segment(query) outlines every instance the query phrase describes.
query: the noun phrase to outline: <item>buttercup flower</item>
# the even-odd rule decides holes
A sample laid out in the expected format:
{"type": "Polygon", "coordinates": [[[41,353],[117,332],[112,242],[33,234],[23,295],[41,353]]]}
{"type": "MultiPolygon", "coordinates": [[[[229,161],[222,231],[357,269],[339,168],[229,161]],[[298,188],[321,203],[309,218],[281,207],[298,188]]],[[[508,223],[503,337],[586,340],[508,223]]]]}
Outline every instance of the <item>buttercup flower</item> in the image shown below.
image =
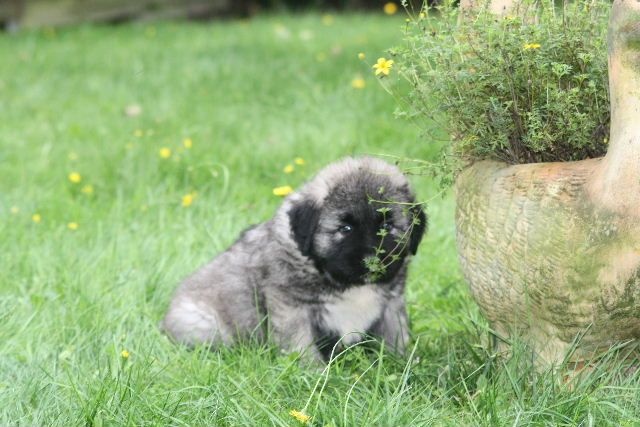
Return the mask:
{"type": "Polygon", "coordinates": [[[277,187],[273,189],[273,193],[274,195],[282,197],[287,195],[293,192],[293,188],[291,186],[285,185],[287,186],[283,186],[277,187]]]}
{"type": "Polygon", "coordinates": [[[130,353],[125,349],[123,350],[122,350],[120,354],[123,359],[128,359],[130,357],[130,353]]]}
{"type": "Polygon", "coordinates": [[[294,170],[294,166],[290,164],[288,164],[283,168],[283,172],[287,174],[289,174],[293,172],[294,170]]]}
{"type": "Polygon", "coordinates": [[[183,207],[189,207],[193,202],[195,198],[195,195],[192,193],[190,193],[183,196],[182,197],[182,201],[181,203],[183,207]]]}
{"type": "Polygon", "coordinates": [[[524,50],[537,49],[538,49],[542,46],[538,43],[527,43],[529,44],[525,44],[523,47],[524,50]]]}
{"type": "Polygon", "coordinates": [[[188,149],[192,148],[193,143],[191,139],[190,138],[186,138],[183,140],[183,144],[186,149],[188,149]]]}
{"type": "Polygon", "coordinates": [[[32,216],[32,221],[35,223],[40,223],[41,221],[41,215],[37,213],[34,213],[32,216]]]}
{"type": "Polygon", "coordinates": [[[79,226],[78,223],[74,222],[69,222],[67,225],[68,229],[73,230],[77,230],[79,226]]]}
{"type": "Polygon", "coordinates": [[[68,176],[69,181],[75,184],[80,183],[82,179],[80,174],[77,172],[71,172],[68,176]]]}
{"type": "Polygon", "coordinates": [[[294,410],[290,410],[289,413],[290,415],[299,421],[303,423],[306,423],[312,418],[308,415],[307,415],[300,411],[294,410]]]}
{"type": "Polygon", "coordinates": [[[355,89],[363,89],[366,85],[366,83],[364,79],[360,77],[359,77],[352,79],[351,86],[355,89]]]}
{"type": "Polygon", "coordinates": [[[366,56],[363,52],[359,52],[361,53],[358,53],[358,57],[360,60],[364,60],[366,56]]]}
{"type": "Polygon", "coordinates": [[[375,74],[376,76],[381,74],[385,76],[388,76],[393,65],[394,61],[392,60],[388,60],[382,57],[378,59],[376,64],[374,64],[372,68],[375,69],[375,74]]]}
{"type": "Polygon", "coordinates": [[[171,157],[171,151],[169,148],[165,147],[164,147],[160,149],[159,152],[160,157],[164,159],[169,159],[167,158],[171,157]]]}
{"type": "Polygon", "coordinates": [[[305,160],[304,159],[300,157],[296,157],[294,160],[294,162],[296,165],[300,165],[300,166],[305,164],[305,160]]]}
{"type": "Polygon", "coordinates": [[[384,5],[383,9],[384,13],[388,15],[393,15],[397,12],[398,8],[398,6],[393,2],[388,2],[384,5]]]}

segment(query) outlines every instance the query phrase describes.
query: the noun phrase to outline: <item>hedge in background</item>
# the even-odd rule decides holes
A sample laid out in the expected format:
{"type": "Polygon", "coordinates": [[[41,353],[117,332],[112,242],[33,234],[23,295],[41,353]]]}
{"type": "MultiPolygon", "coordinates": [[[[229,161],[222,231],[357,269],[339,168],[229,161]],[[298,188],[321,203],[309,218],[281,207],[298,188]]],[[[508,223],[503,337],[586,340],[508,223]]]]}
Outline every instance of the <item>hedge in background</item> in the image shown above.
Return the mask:
{"type": "MultiPolygon", "coordinates": [[[[394,9],[400,6],[400,1],[378,0],[138,0],[134,1],[126,0],[0,0],[0,29],[35,28],[45,26],[67,25],[88,22],[96,22],[117,23],[135,20],[148,20],[183,18],[204,20],[219,17],[246,17],[261,11],[276,10],[361,10],[366,9],[382,11],[384,5],[391,3],[395,5],[394,9]]],[[[407,6],[414,2],[416,8],[419,0],[404,1],[407,6]]]]}
{"type": "Polygon", "coordinates": [[[402,4],[406,4],[411,7],[420,8],[421,0],[398,0],[394,1],[386,0],[258,0],[257,3],[264,7],[270,8],[275,7],[286,7],[292,9],[306,9],[310,8],[327,9],[382,9],[385,4],[390,3],[394,3],[398,6],[402,4]]]}

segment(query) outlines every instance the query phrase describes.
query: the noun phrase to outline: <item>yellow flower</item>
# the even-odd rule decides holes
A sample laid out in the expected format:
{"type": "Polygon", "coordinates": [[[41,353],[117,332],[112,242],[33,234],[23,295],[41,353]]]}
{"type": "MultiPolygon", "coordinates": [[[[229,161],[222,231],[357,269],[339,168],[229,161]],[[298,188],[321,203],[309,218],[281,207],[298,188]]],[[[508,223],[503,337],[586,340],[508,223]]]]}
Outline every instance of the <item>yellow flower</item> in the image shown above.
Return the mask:
{"type": "Polygon", "coordinates": [[[360,77],[359,77],[352,79],[351,86],[355,89],[363,89],[366,85],[366,83],[364,79],[360,77]]]}
{"type": "Polygon", "coordinates": [[[32,216],[32,221],[35,223],[40,223],[41,221],[41,215],[37,213],[34,213],[32,216]]]}
{"type": "Polygon", "coordinates": [[[524,50],[534,49],[538,49],[542,46],[538,43],[527,43],[529,44],[525,44],[523,47],[524,50]]]}
{"type": "Polygon", "coordinates": [[[364,60],[366,56],[363,52],[359,52],[361,53],[358,53],[358,57],[360,60],[364,60]]]}
{"type": "Polygon", "coordinates": [[[159,152],[160,157],[164,159],[167,159],[172,156],[171,155],[172,153],[170,149],[166,147],[164,147],[160,149],[159,152]]]}
{"type": "Polygon", "coordinates": [[[143,136],[143,131],[139,129],[136,129],[134,132],[134,136],[138,137],[138,138],[143,136]]]}
{"type": "Polygon", "coordinates": [[[296,165],[300,165],[300,166],[305,164],[305,160],[304,159],[300,157],[296,157],[294,160],[294,162],[296,165]]]}
{"type": "Polygon", "coordinates": [[[425,17],[427,16],[425,12],[420,12],[419,17],[421,19],[427,18],[425,17]]]}
{"type": "Polygon", "coordinates": [[[290,410],[289,413],[290,415],[299,421],[303,423],[307,423],[311,418],[310,416],[300,411],[294,410],[290,410]]]}
{"type": "Polygon", "coordinates": [[[88,185],[83,186],[81,190],[81,192],[87,195],[89,195],[93,194],[94,190],[94,187],[90,184],[86,184],[88,185]]]}
{"type": "Polygon", "coordinates": [[[67,225],[68,229],[73,230],[77,230],[79,226],[78,223],[74,222],[69,222],[67,225]]]}
{"type": "Polygon", "coordinates": [[[388,60],[382,57],[378,59],[376,64],[374,64],[372,68],[375,69],[375,74],[376,76],[382,74],[385,76],[388,76],[393,65],[394,61],[392,60],[388,60]]]}
{"type": "Polygon", "coordinates": [[[181,203],[183,207],[189,207],[193,202],[195,198],[195,193],[190,193],[183,196],[182,197],[182,201],[181,203]]]}
{"type": "Polygon", "coordinates": [[[277,187],[273,189],[273,193],[274,195],[283,197],[293,192],[293,188],[291,186],[285,185],[287,186],[283,186],[277,187]]]}
{"type": "Polygon", "coordinates": [[[294,170],[294,166],[290,164],[288,164],[283,168],[283,172],[287,174],[289,174],[293,172],[294,170]]]}
{"type": "Polygon", "coordinates": [[[80,174],[77,172],[71,172],[68,176],[69,181],[70,181],[75,184],[80,183],[82,179],[80,174]]]}
{"type": "Polygon", "coordinates": [[[20,210],[17,206],[13,206],[10,208],[10,212],[15,215],[16,214],[18,214],[20,210]]]}
{"type": "Polygon", "coordinates": [[[183,144],[186,149],[188,149],[192,148],[193,143],[191,139],[190,138],[186,138],[183,140],[183,144]]]}
{"type": "Polygon", "coordinates": [[[123,350],[122,350],[120,354],[123,359],[128,359],[130,357],[130,353],[125,349],[123,350]]]}
{"type": "Polygon", "coordinates": [[[398,6],[393,2],[388,2],[384,5],[383,9],[384,13],[388,15],[393,15],[397,12],[398,8],[398,6]]]}

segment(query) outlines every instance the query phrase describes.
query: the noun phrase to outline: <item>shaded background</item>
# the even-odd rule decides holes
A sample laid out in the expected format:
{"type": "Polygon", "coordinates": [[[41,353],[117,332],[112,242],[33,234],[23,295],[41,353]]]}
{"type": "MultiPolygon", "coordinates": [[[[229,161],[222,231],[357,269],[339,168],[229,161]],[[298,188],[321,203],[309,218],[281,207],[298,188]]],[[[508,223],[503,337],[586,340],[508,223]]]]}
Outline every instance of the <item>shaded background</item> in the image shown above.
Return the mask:
{"type": "MultiPolygon", "coordinates": [[[[133,0],[1,0],[0,5],[0,28],[11,30],[22,28],[35,28],[45,26],[54,26],[74,24],[84,22],[96,22],[117,23],[135,20],[148,20],[172,18],[183,18],[202,20],[220,17],[247,17],[263,11],[282,10],[303,10],[311,8],[325,10],[350,10],[379,9],[389,1],[379,0],[133,0]]],[[[417,6],[422,2],[413,0],[410,4],[417,6]]],[[[396,5],[400,7],[399,0],[396,5]]]]}

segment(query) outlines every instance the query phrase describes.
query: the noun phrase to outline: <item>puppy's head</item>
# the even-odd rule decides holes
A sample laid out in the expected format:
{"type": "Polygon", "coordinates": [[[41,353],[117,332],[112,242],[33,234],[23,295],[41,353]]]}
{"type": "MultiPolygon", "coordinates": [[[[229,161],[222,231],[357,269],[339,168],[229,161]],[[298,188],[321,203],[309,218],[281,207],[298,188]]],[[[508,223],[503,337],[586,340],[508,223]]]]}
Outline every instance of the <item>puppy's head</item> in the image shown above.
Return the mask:
{"type": "Polygon", "coordinates": [[[292,197],[288,213],[292,236],[302,254],[312,259],[318,268],[336,282],[344,286],[371,281],[383,283],[392,279],[400,269],[406,256],[415,253],[426,227],[426,216],[419,206],[415,206],[415,198],[405,177],[396,167],[378,159],[365,157],[356,159],[348,158],[328,166],[292,197]]]}

